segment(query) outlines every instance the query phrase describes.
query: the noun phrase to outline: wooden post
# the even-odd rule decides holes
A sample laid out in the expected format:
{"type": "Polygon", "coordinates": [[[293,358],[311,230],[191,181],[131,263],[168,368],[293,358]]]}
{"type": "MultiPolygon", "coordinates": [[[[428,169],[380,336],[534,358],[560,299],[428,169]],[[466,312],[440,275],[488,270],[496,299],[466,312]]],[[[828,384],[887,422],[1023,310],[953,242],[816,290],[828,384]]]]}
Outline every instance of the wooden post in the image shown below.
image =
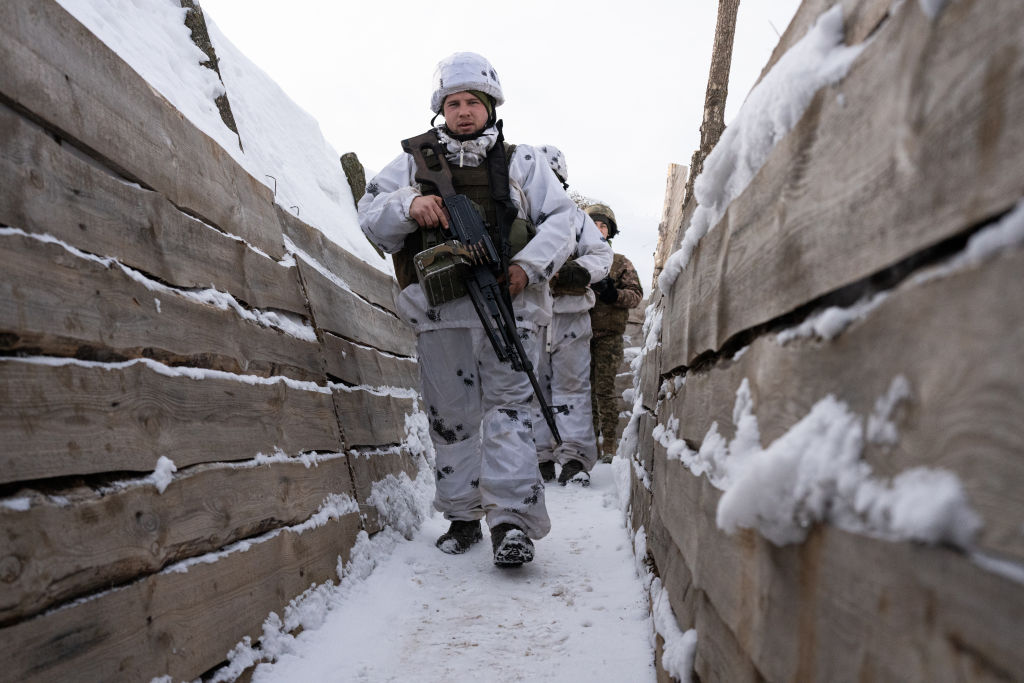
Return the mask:
{"type": "MultiPolygon", "coordinates": [[[[359,201],[365,193],[365,188],[366,184],[364,167],[359,160],[357,154],[353,152],[349,152],[344,154],[339,158],[348,183],[350,187],[354,201],[357,207],[359,201]]],[[[387,258],[380,247],[367,238],[368,241],[381,258],[387,258]]]]}
{"type": "Polygon", "coordinates": [[[687,203],[692,195],[694,179],[701,173],[705,159],[717,143],[725,129],[724,116],[736,22],[740,0],[720,0],[718,9],[712,58],[707,88],[703,121],[701,127],[701,147],[693,153],[690,166],[690,176],[686,187],[685,200],[687,203]]]}
{"type": "MultiPolygon", "coordinates": [[[[207,55],[208,61],[200,63],[217,73],[219,79],[223,82],[219,69],[219,61],[209,36],[204,14],[197,0],[180,0],[181,6],[188,10],[185,19],[185,25],[190,29],[192,41],[207,55]]],[[[216,106],[225,125],[239,137],[239,147],[242,148],[242,144],[226,92],[214,99],[216,106]]]]}

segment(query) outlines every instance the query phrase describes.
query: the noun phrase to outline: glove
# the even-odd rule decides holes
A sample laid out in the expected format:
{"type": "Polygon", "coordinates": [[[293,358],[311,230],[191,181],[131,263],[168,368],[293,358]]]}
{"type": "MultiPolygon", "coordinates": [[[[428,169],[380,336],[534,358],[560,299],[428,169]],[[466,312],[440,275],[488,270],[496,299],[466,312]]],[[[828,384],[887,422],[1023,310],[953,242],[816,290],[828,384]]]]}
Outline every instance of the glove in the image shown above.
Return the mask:
{"type": "Polygon", "coordinates": [[[588,271],[574,260],[566,262],[560,269],[552,281],[552,290],[556,295],[563,294],[572,294],[579,295],[585,293],[587,287],[590,283],[590,276],[588,271]]]}
{"type": "Polygon", "coordinates": [[[614,303],[618,297],[618,291],[615,285],[614,280],[610,277],[606,277],[591,286],[594,290],[599,300],[604,303],[614,303]]]}

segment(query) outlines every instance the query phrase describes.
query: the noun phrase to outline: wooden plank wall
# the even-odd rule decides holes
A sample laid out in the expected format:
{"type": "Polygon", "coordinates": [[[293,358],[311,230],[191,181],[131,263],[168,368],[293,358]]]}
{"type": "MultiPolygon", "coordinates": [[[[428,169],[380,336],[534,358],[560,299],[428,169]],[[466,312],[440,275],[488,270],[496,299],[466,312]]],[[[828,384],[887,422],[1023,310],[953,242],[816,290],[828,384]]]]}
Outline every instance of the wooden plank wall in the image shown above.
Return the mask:
{"type": "MultiPolygon", "coordinates": [[[[1024,498],[1024,287],[1024,248],[1018,245],[939,277],[923,277],[963,253],[969,237],[996,223],[1024,199],[1024,6],[1016,0],[956,0],[930,20],[918,2],[843,0],[847,43],[866,46],[843,81],[819,91],[795,128],[778,144],[757,176],[698,245],[689,264],[669,290],[653,295],[663,324],[661,344],[646,355],[639,382],[643,400],[632,472],[632,525],[645,528],[650,555],[665,585],[681,629],[697,629],[696,675],[703,681],[1018,681],[1024,669],[1024,498]],[[777,547],[753,529],[727,534],[715,522],[722,493],[704,476],[696,476],[652,437],[653,428],[678,418],[677,436],[697,450],[714,423],[727,441],[737,432],[733,412],[740,383],[748,382],[764,448],[783,435],[829,394],[866,420],[897,375],[906,379],[911,395],[892,416],[900,436],[894,445],[866,444],[862,458],[883,481],[919,466],[955,473],[983,526],[968,548],[882,540],[817,523],[804,542],[777,547]],[[832,304],[841,308],[876,295],[874,307],[836,335],[801,337],[784,344],[776,336],[832,304]]],[[[805,0],[768,65],[773,65],[835,0],[805,0]]],[[[685,229],[693,204],[665,211],[685,229]]]]}
{"type": "Polygon", "coordinates": [[[245,637],[259,638],[263,620],[315,583],[334,579],[360,531],[378,532],[381,521],[368,501],[374,482],[401,471],[416,477],[418,454],[405,450],[405,416],[417,412],[414,336],[394,315],[394,280],[348,253],[273,203],[272,193],[190,123],[113,52],[52,0],[14,0],[0,4],[0,386],[0,653],[4,680],[146,680],[167,674],[190,681],[224,662],[228,651],[245,637]],[[163,456],[178,469],[162,492],[151,476],[163,456]],[[325,500],[341,505],[325,515],[325,500]]]}

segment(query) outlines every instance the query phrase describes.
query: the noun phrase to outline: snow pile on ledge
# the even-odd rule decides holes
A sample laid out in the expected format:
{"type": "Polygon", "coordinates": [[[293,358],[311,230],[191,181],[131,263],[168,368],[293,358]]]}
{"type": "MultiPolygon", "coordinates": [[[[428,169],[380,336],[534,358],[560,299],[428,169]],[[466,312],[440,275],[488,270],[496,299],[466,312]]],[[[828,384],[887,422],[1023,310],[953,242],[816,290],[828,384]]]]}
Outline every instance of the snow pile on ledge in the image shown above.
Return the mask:
{"type": "Polygon", "coordinates": [[[825,521],[845,530],[892,541],[911,540],[929,543],[948,543],[967,549],[983,523],[968,503],[960,479],[946,470],[918,467],[903,472],[888,482],[874,477],[870,465],[861,459],[865,440],[891,445],[898,437],[890,413],[911,395],[908,380],[897,376],[885,397],[880,398],[867,422],[831,395],[816,403],[807,415],[768,447],[762,449],[748,381],[744,380],[738,391],[733,415],[737,430],[733,441],[725,441],[714,422],[696,453],[674,435],[679,422],[671,417],[667,425],[659,425],[652,434],[668,451],[669,459],[678,459],[696,475],[707,474],[712,484],[724,492],[717,510],[717,525],[730,534],[739,528],[753,528],[777,545],[803,542],[811,526],[825,521]]]}
{"type": "Polygon", "coordinates": [[[642,526],[633,535],[633,547],[637,575],[641,577],[650,598],[654,633],[661,636],[664,642],[661,659],[661,666],[668,674],[681,683],[688,683],[692,679],[698,636],[696,629],[682,631],[669,600],[668,591],[663,585],[661,580],[654,575],[647,561],[648,555],[645,530],[642,526]]]}
{"type": "Polygon", "coordinates": [[[844,46],[842,6],[838,4],[820,16],[806,35],[785,53],[759,84],[752,89],[734,121],[728,126],[714,149],[705,161],[703,171],[694,182],[694,195],[698,204],[678,250],[667,261],[658,281],[661,291],[668,292],[678,276],[686,267],[697,244],[721,219],[730,203],[740,195],[764,164],[773,148],[797,123],[818,90],[841,80],[865,46],[844,46]]]}

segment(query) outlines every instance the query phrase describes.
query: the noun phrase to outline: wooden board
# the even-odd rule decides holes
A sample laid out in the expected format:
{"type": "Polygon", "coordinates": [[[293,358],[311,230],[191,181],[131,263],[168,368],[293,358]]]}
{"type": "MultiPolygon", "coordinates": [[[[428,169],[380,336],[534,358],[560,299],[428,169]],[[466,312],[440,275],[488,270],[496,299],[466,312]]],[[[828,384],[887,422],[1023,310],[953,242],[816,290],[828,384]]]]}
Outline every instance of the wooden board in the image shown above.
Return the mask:
{"type": "MultiPolygon", "coordinates": [[[[860,44],[876,31],[883,22],[887,20],[892,4],[891,0],[803,0],[797,10],[773,51],[757,82],[763,79],[765,75],[791,47],[804,37],[820,15],[836,4],[843,5],[844,29],[844,43],[848,45],[860,44]]],[[[743,98],[747,93],[738,93],[743,98]]]]}
{"type": "Polygon", "coordinates": [[[934,24],[922,15],[916,3],[903,3],[865,49],[841,84],[820,90],[799,123],[774,150],[750,186],[731,205],[722,221],[704,237],[670,293],[664,340],[668,352],[662,370],[689,365],[699,354],[717,350],[736,334],[775,319],[819,297],[863,280],[941,241],[992,218],[1011,207],[1024,193],[1024,50],[1024,5],[1016,0],[994,0],[990,3],[950,3],[934,24]]]}
{"type": "Polygon", "coordinates": [[[977,267],[919,285],[908,284],[895,291],[866,318],[829,343],[807,341],[780,346],[773,337],[759,338],[737,362],[725,362],[706,373],[690,373],[682,392],[662,406],[659,418],[664,425],[671,414],[680,419],[681,436],[698,448],[712,422],[718,421],[720,433],[728,439],[733,435],[732,413],[737,388],[745,377],[749,380],[763,447],[769,445],[808,413],[816,402],[830,394],[847,404],[852,412],[866,417],[872,414],[876,400],[885,396],[893,379],[900,374],[908,380],[913,397],[893,415],[900,437],[895,449],[869,445],[864,454],[878,477],[888,478],[919,465],[955,472],[963,484],[971,504],[986,521],[978,542],[983,549],[1024,562],[1024,501],[1017,490],[1024,477],[1024,423],[1019,417],[1024,413],[1024,290],[1014,286],[1024,268],[1024,250],[1018,249],[977,267]]]}
{"type": "Polygon", "coordinates": [[[154,189],[173,203],[231,235],[239,236],[278,260],[284,255],[282,232],[273,210],[272,192],[242,169],[221,146],[196,128],[115,53],[53,0],[10,0],[0,4],[0,88],[2,95],[125,177],[154,189]]]}
{"type": "Polygon", "coordinates": [[[648,351],[641,365],[639,386],[637,390],[641,395],[643,406],[653,412],[659,399],[659,394],[661,382],[660,373],[661,364],[660,360],[662,355],[661,346],[659,345],[648,351]]]}
{"type": "Polygon", "coordinates": [[[667,258],[671,253],[673,245],[677,244],[679,233],[683,227],[682,220],[683,202],[685,198],[685,189],[689,171],[688,166],[671,163],[668,169],[666,183],[666,189],[661,220],[658,231],[659,235],[654,257],[654,277],[656,278],[661,271],[667,258]]]}
{"type": "Polygon", "coordinates": [[[144,355],[171,363],[196,365],[225,371],[264,375],[285,375],[306,381],[323,378],[319,345],[244,319],[233,310],[225,310],[164,290],[153,291],[118,268],[70,253],[62,246],[19,235],[0,235],[0,330],[8,334],[4,346],[11,350],[27,349],[34,353],[92,358],[129,358],[144,355]]]}
{"type": "Polygon", "coordinates": [[[388,395],[379,395],[362,390],[346,390],[334,389],[333,396],[346,447],[351,448],[359,446],[380,446],[400,443],[405,438],[405,416],[414,412],[415,404],[411,399],[399,398],[388,395]]]}
{"type": "MultiPolygon", "coordinates": [[[[1006,680],[998,675],[1022,670],[1024,659],[1019,647],[1019,625],[1024,617],[1024,593],[1015,582],[987,572],[950,549],[877,541],[826,527],[815,529],[805,544],[778,548],[748,531],[728,537],[714,526],[715,511],[720,493],[676,462],[657,461],[655,500],[666,526],[691,571],[695,588],[704,591],[740,646],[767,680],[862,680],[955,681],[970,671],[970,681],[1006,680]]],[[[703,637],[698,644],[698,659],[706,646],[703,637]]]]}
{"type": "Polygon", "coordinates": [[[81,158],[80,154],[55,141],[45,130],[0,103],[0,223],[36,233],[46,233],[90,253],[109,256],[166,283],[180,287],[214,287],[258,308],[278,308],[307,316],[295,269],[284,266],[247,246],[245,242],[208,227],[178,210],[163,195],[125,182],[81,158]]]}
{"type": "Polygon", "coordinates": [[[356,386],[413,388],[419,390],[419,370],[417,360],[380,352],[372,348],[353,343],[325,331],[323,343],[327,374],[338,380],[356,386]]]}
{"type": "Polygon", "coordinates": [[[390,453],[353,451],[349,460],[353,475],[357,498],[364,523],[364,527],[368,533],[373,534],[381,530],[383,523],[376,507],[368,502],[374,484],[385,479],[389,475],[398,476],[402,471],[411,479],[415,479],[418,473],[413,456],[407,452],[390,453]]]}
{"type": "Polygon", "coordinates": [[[0,625],[24,619],[58,603],[156,572],[171,563],[212,552],[235,542],[283,526],[300,524],[318,510],[328,494],[344,494],[356,498],[347,456],[324,460],[310,467],[298,460],[265,464],[257,467],[199,466],[178,473],[162,494],[151,483],[101,492],[85,487],[58,491],[59,502],[37,493],[21,492],[33,501],[28,511],[18,511],[0,506],[0,566],[6,569],[0,586],[0,625]]]}
{"type": "Polygon", "coordinates": [[[394,277],[376,268],[350,253],[332,241],[319,231],[277,206],[276,211],[284,233],[296,246],[343,281],[362,298],[389,311],[395,311],[395,300],[399,290],[394,277]]]}
{"type": "Polygon", "coordinates": [[[0,483],[95,473],[125,471],[152,472],[160,456],[168,457],[180,467],[207,462],[251,459],[260,453],[271,455],[278,447],[287,454],[318,450],[335,452],[343,450],[330,394],[290,388],[282,382],[266,385],[252,385],[239,381],[210,377],[202,380],[166,376],[138,363],[119,370],[71,365],[56,367],[0,359],[0,430],[7,443],[0,451],[0,483]]]}
{"type": "Polygon", "coordinates": [[[360,529],[359,514],[353,513],[301,534],[286,531],[265,542],[252,544],[247,550],[225,555],[210,564],[195,564],[185,573],[159,573],[56,611],[0,629],[0,661],[4,661],[4,676],[11,681],[43,680],[52,681],[145,681],[168,674],[176,681],[194,679],[225,660],[228,651],[248,635],[255,640],[262,634],[262,623],[272,611],[281,614],[282,607],[313,584],[335,579],[339,555],[346,561],[360,529]]]}
{"type": "Polygon", "coordinates": [[[300,259],[298,265],[305,289],[317,326],[348,340],[397,355],[411,357],[415,355],[415,338],[411,328],[394,315],[365,301],[358,296],[341,288],[308,264],[300,259]]]}

